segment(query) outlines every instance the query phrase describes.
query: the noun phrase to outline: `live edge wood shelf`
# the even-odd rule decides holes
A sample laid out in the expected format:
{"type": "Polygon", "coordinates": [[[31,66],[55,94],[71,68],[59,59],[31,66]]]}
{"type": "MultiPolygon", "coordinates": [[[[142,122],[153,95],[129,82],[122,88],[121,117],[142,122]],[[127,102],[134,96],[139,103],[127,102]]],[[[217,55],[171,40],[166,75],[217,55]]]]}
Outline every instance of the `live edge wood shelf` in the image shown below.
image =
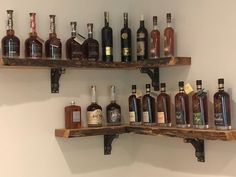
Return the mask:
{"type": "Polygon", "coordinates": [[[236,130],[226,130],[204,129],[182,128],[167,127],[147,126],[138,126],[123,125],[119,126],[109,126],[92,128],[70,129],[55,129],[55,137],[71,138],[91,136],[104,135],[104,155],[111,154],[111,145],[113,140],[118,137],[119,134],[127,133],[131,133],[144,135],[159,136],[165,136],[172,137],[183,138],[185,143],[191,143],[195,149],[195,156],[199,162],[205,162],[204,140],[220,140],[225,141],[236,140],[236,130]]]}
{"type": "Polygon", "coordinates": [[[151,78],[154,89],[157,90],[159,89],[159,68],[165,67],[176,66],[187,65],[191,65],[191,57],[165,57],[157,59],[152,59],[141,61],[125,62],[127,63],[121,62],[108,62],[98,61],[98,62],[83,60],[64,60],[66,59],[58,60],[41,59],[11,58],[13,59],[4,58],[0,60],[0,67],[9,68],[34,68],[38,69],[43,68],[51,68],[51,93],[59,93],[59,80],[62,74],[64,74],[66,68],[83,69],[118,69],[129,70],[140,69],[141,73],[146,73],[151,78]]]}

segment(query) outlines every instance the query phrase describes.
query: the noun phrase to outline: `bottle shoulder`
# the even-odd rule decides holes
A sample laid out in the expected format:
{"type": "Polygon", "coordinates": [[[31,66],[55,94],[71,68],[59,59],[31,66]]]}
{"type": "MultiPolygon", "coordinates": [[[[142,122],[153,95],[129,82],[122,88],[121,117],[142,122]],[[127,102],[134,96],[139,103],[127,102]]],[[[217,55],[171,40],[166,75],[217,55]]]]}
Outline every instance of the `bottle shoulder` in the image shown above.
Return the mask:
{"type": "Polygon", "coordinates": [[[175,96],[176,100],[178,98],[184,97],[182,98],[188,98],[188,95],[185,93],[179,92],[181,93],[177,93],[175,96]]]}
{"type": "Polygon", "coordinates": [[[102,110],[102,107],[96,103],[92,103],[87,107],[87,111],[93,111],[98,109],[102,110]]]}
{"type": "Polygon", "coordinates": [[[221,91],[219,91],[214,94],[215,99],[217,97],[222,97],[222,96],[226,97],[230,97],[228,93],[223,90],[221,91]]]}

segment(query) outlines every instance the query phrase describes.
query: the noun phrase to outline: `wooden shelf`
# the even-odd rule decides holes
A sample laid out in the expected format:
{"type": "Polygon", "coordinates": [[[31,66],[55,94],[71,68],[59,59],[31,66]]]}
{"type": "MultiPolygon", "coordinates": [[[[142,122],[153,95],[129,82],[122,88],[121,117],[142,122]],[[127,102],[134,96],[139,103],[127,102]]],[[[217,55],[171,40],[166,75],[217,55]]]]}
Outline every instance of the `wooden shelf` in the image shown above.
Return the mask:
{"type": "Polygon", "coordinates": [[[191,58],[189,57],[162,57],[164,58],[157,59],[153,59],[142,61],[123,63],[125,62],[104,62],[100,61],[96,62],[83,60],[60,60],[38,59],[28,59],[22,58],[18,59],[14,58],[15,59],[10,59],[4,58],[0,60],[0,66],[3,67],[19,67],[46,68],[71,68],[92,69],[127,69],[148,68],[155,68],[172,66],[185,65],[190,65],[191,63],[191,58]]]}

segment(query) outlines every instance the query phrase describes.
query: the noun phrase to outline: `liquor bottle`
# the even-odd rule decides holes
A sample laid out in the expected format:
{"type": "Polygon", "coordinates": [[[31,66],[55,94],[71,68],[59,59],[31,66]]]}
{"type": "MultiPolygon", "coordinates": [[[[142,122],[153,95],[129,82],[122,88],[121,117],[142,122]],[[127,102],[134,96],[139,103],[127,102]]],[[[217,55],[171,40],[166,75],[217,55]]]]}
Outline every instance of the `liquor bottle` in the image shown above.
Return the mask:
{"type": "Polygon", "coordinates": [[[77,23],[78,22],[70,22],[71,28],[71,36],[66,42],[66,58],[71,60],[76,59],[82,59],[83,55],[82,50],[82,45],[78,42],[75,40],[77,35],[77,29],[76,31],[77,23]]]}
{"type": "Polygon", "coordinates": [[[107,124],[110,125],[120,125],[121,123],[121,109],[120,104],[119,106],[116,102],[115,95],[115,87],[113,84],[110,88],[111,94],[111,102],[106,108],[107,120],[107,124]]]}
{"type": "Polygon", "coordinates": [[[108,62],[113,62],[113,33],[112,29],[109,25],[109,14],[108,12],[104,12],[104,15],[105,25],[102,29],[102,60],[108,62]]]}
{"type": "Polygon", "coordinates": [[[59,38],[57,38],[56,30],[55,19],[55,15],[49,15],[50,21],[50,29],[49,38],[45,43],[45,52],[46,58],[53,59],[61,59],[62,53],[62,46],[61,42],[59,38]]]}
{"type": "Polygon", "coordinates": [[[190,127],[189,107],[189,100],[188,96],[184,91],[184,83],[185,82],[181,81],[179,83],[179,93],[176,94],[175,99],[175,108],[176,122],[176,126],[179,127],[190,127]]]}
{"type": "Polygon", "coordinates": [[[121,61],[124,62],[130,62],[132,59],[131,41],[131,30],[128,26],[128,13],[124,13],[124,28],[121,29],[121,61]]]}
{"type": "Polygon", "coordinates": [[[93,25],[92,23],[88,23],[87,25],[88,31],[88,39],[86,39],[82,46],[83,50],[84,58],[88,59],[90,61],[97,61],[99,58],[99,44],[97,40],[93,39],[93,25]]]}
{"type": "Polygon", "coordinates": [[[231,121],[230,104],[230,97],[228,93],[224,91],[224,79],[220,78],[219,80],[218,78],[218,87],[219,91],[214,94],[214,109],[215,127],[218,129],[231,129],[231,121]]]}
{"type": "Polygon", "coordinates": [[[142,99],[143,109],[143,124],[146,125],[153,125],[157,124],[155,122],[155,100],[150,94],[150,84],[146,84],[146,94],[145,94],[142,99]]]}
{"type": "Polygon", "coordinates": [[[72,100],[71,105],[65,107],[65,128],[68,129],[72,129],[81,128],[81,107],[76,105],[75,106],[75,101],[73,101],[72,100]]]}
{"type": "Polygon", "coordinates": [[[96,86],[92,86],[91,89],[91,103],[87,108],[87,115],[88,127],[98,127],[102,126],[102,108],[101,106],[97,104],[96,99],[96,86]]]}
{"type": "Polygon", "coordinates": [[[15,34],[13,28],[13,10],[7,10],[7,28],[6,35],[2,40],[2,57],[5,58],[18,58],[20,55],[20,42],[19,38],[14,35],[15,34]]]}
{"type": "Polygon", "coordinates": [[[43,52],[43,48],[42,39],[39,38],[36,31],[36,18],[35,20],[36,13],[30,13],[30,29],[29,38],[25,40],[25,57],[28,58],[38,59],[42,58],[43,52]]]}
{"type": "Polygon", "coordinates": [[[140,26],[138,30],[137,31],[137,60],[143,60],[148,59],[148,33],[146,27],[145,29],[144,20],[144,15],[141,15],[140,24],[140,26]]]}
{"type": "Polygon", "coordinates": [[[151,32],[151,39],[150,46],[151,44],[150,51],[150,57],[151,59],[155,59],[160,57],[160,33],[157,27],[157,20],[158,20],[157,16],[153,16],[153,30],[151,32]]]}
{"type": "Polygon", "coordinates": [[[192,98],[192,102],[193,120],[193,127],[196,128],[209,128],[208,121],[208,103],[207,94],[202,88],[202,80],[197,80],[196,83],[197,88],[197,92],[193,94],[192,98]]]}
{"type": "Polygon", "coordinates": [[[166,92],[166,85],[165,83],[161,83],[161,93],[158,95],[157,100],[157,115],[156,121],[159,126],[171,126],[171,122],[170,107],[170,97],[166,92]]]}
{"type": "Polygon", "coordinates": [[[141,99],[136,97],[136,85],[132,85],[132,93],[129,97],[128,101],[129,105],[129,120],[131,125],[141,125],[142,122],[141,117],[141,99]]]}
{"type": "Polygon", "coordinates": [[[171,13],[167,13],[167,26],[164,31],[164,56],[170,57],[168,56],[174,56],[174,30],[171,26],[171,13]]]}

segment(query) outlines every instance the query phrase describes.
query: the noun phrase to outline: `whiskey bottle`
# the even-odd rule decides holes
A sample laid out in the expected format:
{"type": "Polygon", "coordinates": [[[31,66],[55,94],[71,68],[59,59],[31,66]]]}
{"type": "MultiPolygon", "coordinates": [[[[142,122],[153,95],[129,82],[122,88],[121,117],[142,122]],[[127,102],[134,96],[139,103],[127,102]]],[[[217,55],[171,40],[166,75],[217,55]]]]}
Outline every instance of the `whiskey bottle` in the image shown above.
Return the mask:
{"type": "Polygon", "coordinates": [[[160,33],[157,27],[157,20],[158,20],[157,16],[153,16],[153,30],[151,32],[151,39],[150,46],[151,44],[150,53],[150,57],[151,59],[155,59],[160,57],[160,33]]]}
{"type": "Polygon", "coordinates": [[[87,108],[87,117],[88,127],[98,127],[102,126],[102,108],[101,106],[97,104],[96,99],[96,86],[92,86],[91,89],[91,103],[87,108]]]}
{"type": "Polygon", "coordinates": [[[62,46],[61,42],[59,38],[57,38],[56,30],[55,19],[55,15],[49,15],[50,21],[50,31],[49,38],[45,43],[45,52],[46,58],[51,59],[61,59],[62,53],[62,46]]]}
{"type": "Polygon", "coordinates": [[[164,56],[168,57],[170,56],[174,56],[174,30],[171,26],[171,13],[167,13],[167,26],[164,31],[164,56]]]}
{"type": "Polygon", "coordinates": [[[189,100],[188,96],[184,91],[184,83],[185,82],[181,81],[179,83],[179,93],[176,94],[175,99],[175,108],[176,122],[176,126],[178,127],[182,127],[182,128],[186,127],[190,127],[189,107],[189,100]]]}
{"type": "Polygon", "coordinates": [[[136,96],[136,85],[132,85],[132,93],[129,97],[128,101],[129,105],[129,120],[131,125],[141,125],[142,121],[141,116],[141,99],[137,97],[136,96]]]}
{"type": "Polygon", "coordinates": [[[78,59],[82,59],[83,55],[82,50],[82,45],[78,42],[76,40],[77,32],[76,28],[77,26],[77,22],[70,22],[71,28],[71,36],[66,42],[66,58],[71,60],[78,59]]]}
{"type": "Polygon", "coordinates": [[[131,30],[128,26],[128,13],[124,13],[124,28],[121,29],[121,61],[124,62],[130,62],[132,59],[131,41],[131,30]]]}
{"type": "Polygon", "coordinates": [[[106,62],[113,62],[113,33],[112,29],[109,25],[109,14],[108,12],[104,12],[104,15],[105,25],[102,29],[102,60],[106,62]]]}
{"type": "Polygon", "coordinates": [[[158,95],[157,100],[157,112],[156,117],[157,115],[156,121],[159,126],[171,126],[171,122],[170,105],[170,97],[166,92],[166,85],[165,83],[161,83],[161,93],[158,95]]]}
{"type": "Polygon", "coordinates": [[[137,60],[143,60],[148,59],[148,33],[146,27],[145,29],[144,20],[144,15],[141,15],[140,24],[140,26],[138,30],[137,31],[137,60]]]}
{"type": "Polygon", "coordinates": [[[39,38],[36,31],[36,21],[35,16],[36,18],[36,13],[30,13],[30,29],[29,38],[25,40],[25,57],[27,58],[38,59],[42,58],[43,52],[43,43],[42,39],[39,38]]]}
{"type": "Polygon", "coordinates": [[[193,127],[196,128],[209,128],[208,123],[208,103],[207,94],[202,88],[202,80],[197,80],[196,83],[197,88],[197,92],[192,96],[192,102],[193,120],[193,127]]]}
{"type": "Polygon", "coordinates": [[[15,36],[15,33],[13,27],[13,10],[7,10],[7,28],[6,35],[2,40],[2,57],[5,58],[18,58],[20,55],[20,42],[19,38],[15,36]]]}
{"type": "Polygon", "coordinates": [[[222,78],[218,79],[218,87],[219,91],[214,94],[214,111],[215,125],[216,129],[231,129],[231,121],[230,104],[230,97],[228,93],[224,91],[224,80],[225,79],[222,78]]]}
{"type": "Polygon", "coordinates": [[[111,102],[106,108],[107,120],[107,124],[110,125],[120,125],[121,123],[121,109],[120,104],[119,106],[116,102],[115,95],[115,87],[113,84],[110,88],[111,94],[111,102]]]}
{"type": "Polygon", "coordinates": [[[143,113],[143,124],[146,125],[153,125],[157,124],[155,122],[155,100],[150,94],[150,84],[146,84],[146,93],[143,97],[142,99],[143,113]]]}
{"type": "Polygon", "coordinates": [[[88,23],[87,25],[88,29],[88,39],[86,39],[82,46],[83,50],[84,58],[88,59],[90,61],[97,61],[99,58],[99,44],[97,40],[93,39],[93,25],[92,23],[88,23]]]}
{"type": "Polygon", "coordinates": [[[73,101],[72,100],[71,105],[65,107],[65,128],[68,129],[72,129],[81,128],[81,107],[76,105],[75,106],[75,101],[73,101]]]}

